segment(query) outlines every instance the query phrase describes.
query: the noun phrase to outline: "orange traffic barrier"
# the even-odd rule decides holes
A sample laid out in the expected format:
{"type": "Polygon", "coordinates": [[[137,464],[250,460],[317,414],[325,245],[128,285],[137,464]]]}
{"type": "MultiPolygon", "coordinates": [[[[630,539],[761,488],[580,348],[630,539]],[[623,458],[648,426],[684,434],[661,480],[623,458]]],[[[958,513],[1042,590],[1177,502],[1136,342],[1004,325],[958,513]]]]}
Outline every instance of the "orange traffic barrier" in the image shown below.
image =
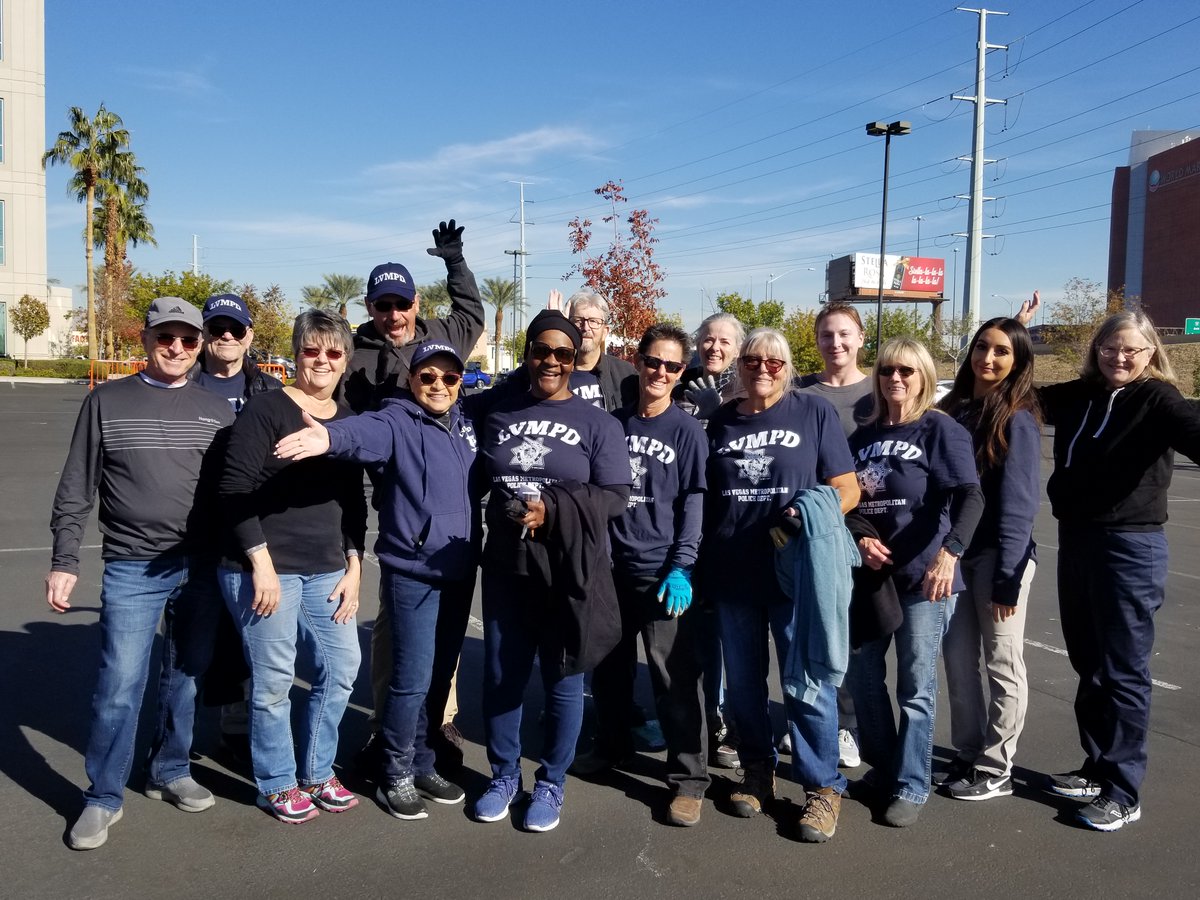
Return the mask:
{"type": "Polygon", "coordinates": [[[146,360],[124,360],[126,361],[96,359],[90,362],[89,371],[89,391],[95,388],[96,384],[125,377],[143,370],[146,366],[146,360]]]}
{"type": "Polygon", "coordinates": [[[287,383],[287,378],[286,370],[283,365],[272,363],[259,363],[257,368],[266,373],[275,376],[282,382],[287,383]]]}

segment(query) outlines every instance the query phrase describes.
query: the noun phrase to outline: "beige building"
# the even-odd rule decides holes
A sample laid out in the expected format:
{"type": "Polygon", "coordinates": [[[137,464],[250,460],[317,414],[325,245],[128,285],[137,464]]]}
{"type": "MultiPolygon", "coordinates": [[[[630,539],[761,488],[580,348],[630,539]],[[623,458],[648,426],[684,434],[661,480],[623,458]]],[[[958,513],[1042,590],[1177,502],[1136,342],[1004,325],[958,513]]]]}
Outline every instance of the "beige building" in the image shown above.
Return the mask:
{"type": "Polygon", "coordinates": [[[30,358],[71,355],[71,337],[67,315],[72,309],[71,290],[47,284],[46,181],[40,160],[46,147],[45,100],[44,0],[0,0],[0,353],[21,358],[25,351],[24,340],[14,333],[10,315],[23,295],[28,294],[46,302],[50,313],[50,327],[43,335],[28,342],[30,358]]]}

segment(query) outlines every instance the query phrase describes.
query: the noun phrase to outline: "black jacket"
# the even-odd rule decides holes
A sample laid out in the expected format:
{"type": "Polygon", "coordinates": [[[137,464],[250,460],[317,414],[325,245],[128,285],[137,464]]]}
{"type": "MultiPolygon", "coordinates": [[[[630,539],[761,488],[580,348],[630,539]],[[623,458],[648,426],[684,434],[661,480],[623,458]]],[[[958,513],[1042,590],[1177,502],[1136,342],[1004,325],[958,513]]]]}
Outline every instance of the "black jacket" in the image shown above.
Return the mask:
{"type": "Polygon", "coordinates": [[[1054,516],[1065,524],[1097,525],[1121,531],[1158,531],[1167,520],[1167,494],[1173,470],[1174,450],[1185,454],[1194,461],[1200,461],[1200,415],[1172,384],[1148,377],[1114,391],[1101,383],[1080,379],[1039,389],[1038,394],[1047,423],[1055,425],[1054,448],[1055,467],[1046,488],[1054,516]]]}
{"type": "MultiPolygon", "coordinates": [[[[856,649],[864,644],[893,634],[903,622],[903,611],[900,605],[898,592],[891,578],[891,565],[885,566],[878,570],[863,565],[852,568],[853,588],[849,614],[850,622],[850,646],[856,649]]],[[[880,538],[878,531],[866,517],[853,511],[847,515],[845,524],[856,542],[863,537],[880,538]]]]}
{"type": "Polygon", "coordinates": [[[372,321],[361,324],[354,337],[354,353],[339,390],[339,398],[357,413],[378,410],[386,399],[395,396],[398,390],[406,388],[410,362],[415,345],[428,339],[444,341],[454,347],[465,361],[473,349],[484,328],[484,308],[475,277],[465,262],[447,262],[447,289],[452,303],[450,314],[444,318],[426,320],[418,316],[416,320],[414,338],[403,346],[396,346],[378,333],[372,321]]]}

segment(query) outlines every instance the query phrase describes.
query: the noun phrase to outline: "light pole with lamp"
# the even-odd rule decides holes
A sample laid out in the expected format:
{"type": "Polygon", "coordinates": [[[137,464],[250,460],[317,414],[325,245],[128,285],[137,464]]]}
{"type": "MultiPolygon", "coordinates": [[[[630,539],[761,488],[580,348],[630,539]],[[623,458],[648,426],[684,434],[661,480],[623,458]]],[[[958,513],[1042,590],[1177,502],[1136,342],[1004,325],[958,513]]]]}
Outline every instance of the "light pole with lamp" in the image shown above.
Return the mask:
{"type": "Polygon", "coordinates": [[[1008,304],[1009,310],[1009,318],[1012,318],[1013,308],[1013,301],[1002,295],[993,292],[990,296],[996,299],[1000,299],[1008,304]]]}
{"type": "Polygon", "coordinates": [[[879,290],[877,304],[877,315],[875,352],[877,357],[881,347],[884,282],[884,263],[886,251],[886,239],[890,150],[890,140],[893,135],[906,135],[911,133],[911,122],[899,121],[888,124],[879,121],[869,123],[865,126],[867,134],[871,136],[885,136],[885,157],[884,168],[880,250],[879,261],[879,290]]]}
{"type": "Polygon", "coordinates": [[[917,224],[916,251],[915,255],[919,257],[920,255],[920,237],[921,223],[924,219],[924,217],[919,215],[914,217],[914,220],[917,224]]]}
{"type": "Polygon", "coordinates": [[[769,300],[773,299],[773,291],[772,286],[775,281],[787,275],[797,271],[815,271],[815,267],[802,267],[786,271],[777,275],[770,273],[765,286],[765,299],[769,300]]]}

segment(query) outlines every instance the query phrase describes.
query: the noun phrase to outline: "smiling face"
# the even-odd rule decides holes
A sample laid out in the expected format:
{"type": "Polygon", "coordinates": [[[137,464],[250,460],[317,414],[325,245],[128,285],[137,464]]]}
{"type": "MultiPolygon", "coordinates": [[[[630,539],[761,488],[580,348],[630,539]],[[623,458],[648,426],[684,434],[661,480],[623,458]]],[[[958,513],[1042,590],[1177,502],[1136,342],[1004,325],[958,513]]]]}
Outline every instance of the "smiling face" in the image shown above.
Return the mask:
{"type": "Polygon", "coordinates": [[[181,322],[168,322],[142,331],[143,346],[147,357],[146,376],[154,380],[166,384],[174,384],[183,380],[198,358],[200,351],[201,331],[181,322]],[[191,347],[185,347],[183,342],[188,342],[191,347]]]}
{"type": "Polygon", "coordinates": [[[674,387],[681,377],[684,365],[682,346],[675,340],[657,340],[652,343],[645,354],[639,357],[638,375],[641,398],[645,402],[668,399],[674,387]],[[674,364],[680,368],[674,373],[668,371],[667,365],[659,364],[653,369],[649,368],[647,360],[652,360],[659,363],[674,364]]]}
{"type": "Polygon", "coordinates": [[[407,298],[396,295],[385,295],[377,298],[374,303],[368,301],[367,308],[376,331],[394,345],[401,346],[410,342],[415,336],[415,324],[419,311],[419,294],[410,302],[407,298]]]}
{"type": "Polygon", "coordinates": [[[607,338],[610,332],[605,315],[601,309],[593,305],[577,304],[573,310],[570,320],[579,330],[581,335],[580,353],[588,357],[596,351],[603,351],[607,345],[607,338]]]}
{"type": "Polygon", "coordinates": [[[719,375],[728,369],[736,359],[738,338],[736,328],[729,321],[717,320],[709,323],[699,343],[699,352],[700,360],[706,374],[719,375]]]}
{"type": "Polygon", "coordinates": [[[458,399],[461,383],[462,369],[454,358],[445,354],[438,354],[431,357],[409,374],[409,387],[418,405],[434,416],[440,416],[446,413],[458,399]],[[446,378],[455,383],[447,385],[446,378]],[[423,383],[432,380],[431,384],[423,383]]]}
{"type": "Polygon", "coordinates": [[[1126,328],[1116,332],[1097,348],[1097,367],[1111,388],[1123,387],[1141,378],[1147,367],[1154,352],[1154,347],[1147,347],[1147,342],[1143,335],[1135,328],[1126,328]]]}
{"type": "Polygon", "coordinates": [[[785,360],[767,353],[763,345],[748,349],[738,362],[739,374],[749,399],[762,401],[765,406],[771,406],[781,398],[791,379],[791,371],[785,360]]]}
{"type": "Polygon", "coordinates": [[[337,343],[314,335],[302,346],[296,356],[296,372],[295,387],[307,394],[315,394],[333,387],[346,369],[348,360],[345,350],[337,343]]]}
{"type": "Polygon", "coordinates": [[[888,404],[893,419],[898,421],[905,418],[905,414],[920,398],[923,384],[921,371],[916,362],[901,355],[889,363],[880,367],[878,378],[883,398],[888,404]]]}
{"type": "Polygon", "coordinates": [[[845,314],[835,312],[824,317],[818,326],[816,335],[818,350],[828,371],[837,371],[857,366],[858,354],[864,344],[865,337],[863,331],[851,317],[845,314]]]}
{"type": "Polygon", "coordinates": [[[234,320],[223,316],[216,316],[205,322],[205,352],[209,358],[224,364],[233,363],[243,358],[249,349],[253,340],[253,329],[242,325],[234,320]],[[236,337],[234,333],[242,333],[242,338],[236,337]]]}
{"type": "Polygon", "coordinates": [[[564,399],[570,394],[569,383],[570,374],[574,371],[575,347],[570,337],[561,331],[549,330],[540,333],[530,343],[525,363],[529,372],[531,384],[530,392],[539,399],[564,399]]]}
{"type": "Polygon", "coordinates": [[[975,394],[979,396],[997,387],[1012,373],[1014,362],[1014,350],[1011,340],[1005,332],[997,328],[989,328],[979,334],[971,351],[971,366],[975,381],[975,394]]]}

